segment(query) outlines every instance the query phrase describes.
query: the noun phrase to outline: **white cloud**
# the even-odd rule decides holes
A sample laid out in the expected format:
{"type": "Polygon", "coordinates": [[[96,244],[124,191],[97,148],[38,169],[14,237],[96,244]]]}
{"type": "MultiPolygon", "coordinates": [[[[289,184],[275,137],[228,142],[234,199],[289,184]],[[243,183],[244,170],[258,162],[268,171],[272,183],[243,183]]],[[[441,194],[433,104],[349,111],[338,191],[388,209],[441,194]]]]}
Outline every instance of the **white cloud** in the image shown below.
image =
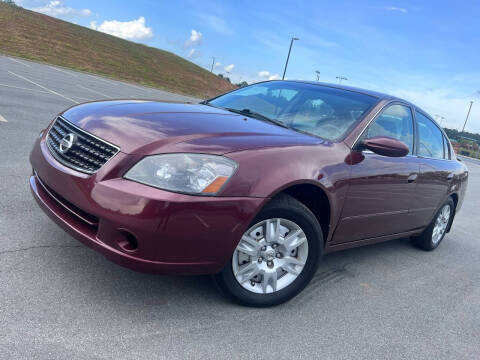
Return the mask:
{"type": "Polygon", "coordinates": [[[76,9],[69,7],[64,6],[63,1],[53,0],[44,5],[36,7],[30,8],[30,10],[48,15],[53,17],[62,18],[88,17],[92,15],[92,11],[89,9],[76,9]]]}
{"type": "Polygon", "coordinates": [[[404,8],[393,6],[389,6],[384,8],[386,9],[384,10],[393,11],[404,13],[406,13],[409,11],[405,8],[404,8]]]}
{"type": "Polygon", "coordinates": [[[214,68],[217,68],[221,66],[222,64],[220,62],[216,62],[214,65],[214,68]]]}
{"type": "Polygon", "coordinates": [[[235,66],[234,64],[229,64],[231,65],[227,65],[224,69],[227,73],[231,72],[231,70],[232,72],[235,66]]]}
{"type": "Polygon", "coordinates": [[[208,26],[219,33],[226,35],[230,35],[234,33],[233,32],[225,20],[217,16],[209,14],[199,14],[200,19],[208,26]]]}
{"type": "Polygon", "coordinates": [[[185,47],[188,47],[199,44],[201,41],[203,36],[201,32],[199,32],[194,29],[192,29],[191,32],[191,34],[189,38],[185,43],[185,47]]]}
{"type": "Polygon", "coordinates": [[[153,33],[152,28],[146,27],[146,23],[145,18],[142,16],[135,20],[123,22],[115,20],[108,21],[104,21],[101,25],[97,26],[95,20],[90,23],[91,28],[111,35],[130,40],[137,40],[148,39],[153,37],[153,33]]]}
{"type": "Polygon", "coordinates": [[[258,74],[258,76],[269,80],[276,80],[280,79],[280,76],[277,74],[272,74],[268,71],[264,70],[265,71],[260,71],[258,74]]]}

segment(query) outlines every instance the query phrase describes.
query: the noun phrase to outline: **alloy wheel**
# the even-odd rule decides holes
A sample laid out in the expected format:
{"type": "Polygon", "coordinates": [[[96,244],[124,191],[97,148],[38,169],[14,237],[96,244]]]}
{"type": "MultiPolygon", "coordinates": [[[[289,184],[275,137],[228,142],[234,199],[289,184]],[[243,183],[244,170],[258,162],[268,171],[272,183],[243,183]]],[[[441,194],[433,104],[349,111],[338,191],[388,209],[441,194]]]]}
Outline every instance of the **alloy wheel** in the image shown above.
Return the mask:
{"type": "Polygon", "coordinates": [[[281,218],[271,218],[259,222],[247,230],[242,237],[232,257],[232,269],[235,278],[244,289],[256,293],[264,294],[276,292],[286,287],[296,280],[302,271],[308,258],[308,242],[304,231],[294,222],[281,218]]]}
{"type": "Polygon", "coordinates": [[[447,228],[450,217],[451,211],[450,206],[451,205],[447,204],[442,207],[436,219],[432,234],[432,243],[435,245],[439,243],[444,235],[447,228]]]}

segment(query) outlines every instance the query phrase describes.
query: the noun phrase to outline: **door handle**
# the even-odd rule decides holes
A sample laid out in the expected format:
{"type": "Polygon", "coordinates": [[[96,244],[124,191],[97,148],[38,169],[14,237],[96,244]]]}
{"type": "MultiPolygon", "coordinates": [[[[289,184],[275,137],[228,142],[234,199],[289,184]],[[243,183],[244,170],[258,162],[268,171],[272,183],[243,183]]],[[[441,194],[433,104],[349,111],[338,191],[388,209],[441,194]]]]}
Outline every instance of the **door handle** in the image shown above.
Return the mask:
{"type": "Polygon", "coordinates": [[[454,174],[453,173],[449,173],[447,177],[448,182],[449,181],[452,181],[454,176],[454,174]]]}
{"type": "Polygon", "coordinates": [[[417,179],[418,175],[419,174],[413,174],[409,176],[407,180],[408,183],[412,183],[417,179]]]}

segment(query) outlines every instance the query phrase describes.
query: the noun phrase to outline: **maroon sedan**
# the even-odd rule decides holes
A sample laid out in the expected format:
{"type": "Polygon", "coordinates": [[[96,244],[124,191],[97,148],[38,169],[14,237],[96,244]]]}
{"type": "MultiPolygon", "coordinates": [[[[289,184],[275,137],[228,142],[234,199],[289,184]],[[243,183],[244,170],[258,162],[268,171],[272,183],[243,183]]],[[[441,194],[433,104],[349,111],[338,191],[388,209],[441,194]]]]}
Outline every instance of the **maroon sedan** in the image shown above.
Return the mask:
{"type": "Polygon", "coordinates": [[[198,104],[184,104],[126,100],[88,103],[73,107],[60,114],[38,138],[31,155],[33,171],[30,182],[34,197],[46,213],[70,234],[116,263],[136,270],[161,274],[214,274],[215,281],[224,292],[242,304],[264,306],[279,304],[298,294],[308,283],[314,274],[322,254],[352,247],[409,236],[421,249],[432,250],[442,241],[462,203],[467,185],[467,168],[456,158],[446,134],[424,111],[403,100],[375,92],[325,84],[289,81],[274,81],[255,84],[198,104]]]}

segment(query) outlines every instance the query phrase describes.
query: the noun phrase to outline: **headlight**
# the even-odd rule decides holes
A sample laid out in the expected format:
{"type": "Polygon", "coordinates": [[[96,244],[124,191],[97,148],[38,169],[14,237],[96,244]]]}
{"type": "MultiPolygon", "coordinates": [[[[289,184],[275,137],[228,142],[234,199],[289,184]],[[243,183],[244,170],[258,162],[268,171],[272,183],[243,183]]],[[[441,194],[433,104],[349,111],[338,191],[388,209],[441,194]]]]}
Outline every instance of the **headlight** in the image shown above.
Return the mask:
{"type": "Polygon", "coordinates": [[[214,195],[219,192],[223,186],[236,170],[237,165],[234,161],[222,156],[199,154],[175,154],[166,154],[150,156],[145,157],[135,165],[125,174],[124,178],[162,189],[177,192],[202,195],[214,195]]]}

